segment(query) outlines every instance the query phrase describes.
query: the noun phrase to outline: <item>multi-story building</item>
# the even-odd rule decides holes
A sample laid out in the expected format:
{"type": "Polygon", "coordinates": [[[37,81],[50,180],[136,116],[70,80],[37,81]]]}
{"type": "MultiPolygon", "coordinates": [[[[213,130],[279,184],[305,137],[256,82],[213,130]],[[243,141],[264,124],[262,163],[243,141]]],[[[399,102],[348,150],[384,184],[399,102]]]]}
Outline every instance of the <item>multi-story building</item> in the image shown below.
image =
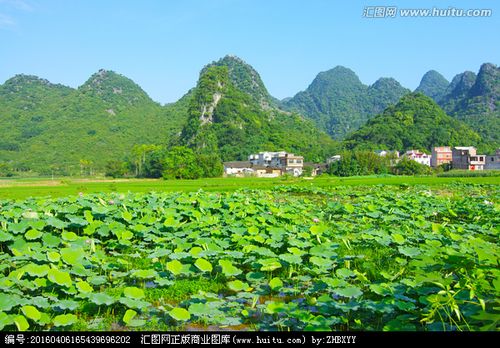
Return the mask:
{"type": "Polygon", "coordinates": [[[486,158],[485,169],[500,169],[500,149],[497,149],[495,154],[493,155],[487,155],[486,158]]]}
{"type": "Polygon", "coordinates": [[[454,147],[452,150],[452,165],[453,169],[476,170],[483,170],[485,165],[486,159],[486,155],[477,155],[475,147],[454,147]]]}
{"type": "Polygon", "coordinates": [[[447,163],[451,163],[452,161],[452,151],[451,147],[447,146],[442,146],[444,147],[435,147],[432,149],[431,158],[431,165],[432,167],[436,167],[447,163]]]}
{"type": "Polygon", "coordinates": [[[431,156],[420,151],[416,150],[410,150],[406,152],[404,156],[412,160],[424,165],[430,166],[431,164],[431,156]]]}
{"type": "Polygon", "coordinates": [[[288,153],[284,151],[278,152],[260,152],[257,154],[253,154],[249,156],[249,160],[253,166],[258,166],[279,168],[283,171],[281,172],[297,176],[301,175],[303,170],[303,164],[304,160],[303,156],[297,156],[291,153],[288,153]]]}

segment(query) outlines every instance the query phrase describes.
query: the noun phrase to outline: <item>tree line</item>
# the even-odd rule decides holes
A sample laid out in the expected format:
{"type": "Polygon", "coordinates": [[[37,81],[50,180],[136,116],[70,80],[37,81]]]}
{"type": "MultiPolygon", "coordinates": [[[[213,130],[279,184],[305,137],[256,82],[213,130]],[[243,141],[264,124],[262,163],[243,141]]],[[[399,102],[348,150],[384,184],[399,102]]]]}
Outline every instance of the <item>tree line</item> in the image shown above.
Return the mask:
{"type": "Polygon", "coordinates": [[[134,176],[140,178],[187,179],[192,179],[214,177],[221,177],[223,172],[223,167],[221,159],[217,155],[203,154],[197,154],[190,148],[183,146],[175,146],[168,149],[159,145],[148,144],[134,145],[129,157],[124,161],[110,161],[106,164],[105,171],[105,176],[114,177],[134,176]]]}

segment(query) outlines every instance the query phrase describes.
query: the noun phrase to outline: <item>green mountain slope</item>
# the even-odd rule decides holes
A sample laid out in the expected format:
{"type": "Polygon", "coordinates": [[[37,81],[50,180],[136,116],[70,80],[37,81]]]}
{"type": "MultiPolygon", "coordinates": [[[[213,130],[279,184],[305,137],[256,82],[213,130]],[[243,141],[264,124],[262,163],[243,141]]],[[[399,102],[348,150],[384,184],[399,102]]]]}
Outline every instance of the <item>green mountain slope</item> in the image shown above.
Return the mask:
{"type": "Polygon", "coordinates": [[[450,115],[464,122],[481,135],[487,144],[487,152],[493,152],[500,144],[500,68],[493,64],[489,63],[485,63],[481,67],[477,76],[474,73],[468,72],[458,75],[454,78],[447,93],[443,98],[441,104],[444,110],[450,115]]]}
{"type": "Polygon", "coordinates": [[[371,117],[382,110],[390,104],[397,102],[399,98],[410,91],[402,87],[396,80],[384,78],[379,80],[371,86],[364,85],[353,71],[340,65],[330,70],[319,73],[307,89],[298,93],[294,97],[282,102],[286,109],[298,112],[313,120],[319,128],[326,131],[335,139],[341,139],[347,134],[357,129],[371,117]]]}
{"type": "Polygon", "coordinates": [[[39,78],[26,76],[16,76],[0,86],[0,122],[5,135],[0,142],[0,160],[16,170],[31,171],[43,174],[53,173],[60,174],[79,174],[84,168],[86,173],[102,170],[108,161],[122,159],[127,155],[135,144],[146,143],[166,143],[170,134],[180,131],[182,121],[176,120],[184,117],[172,111],[172,107],[163,107],[152,101],[142,89],[129,79],[111,71],[101,70],[76,90],[68,87],[53,84],[39,78]]]}
{"type": "Polygon", "coordinates": [[[230,55],[226,55],[226,56],[217,61],[205,66],[201,72],[202,76],[208,68],[214,66],[223,66],[227,67],[230,80],[234,86],[242,92],[248,94],[254,101],[259,103],[263,108],[267,108],[278,105],[279,101],[270,95],[257,71],[251,66],[238,57],[230,55]]]}
{"type": "Polygon", "coordinates": [[[439,103],[442,108],[449,113],[452,113],[458,106],[462,100],[466,99],[470,90],[474,84],[477,77],[475,73],[470,71],[466,71],[466,72],[456,75],[452,80],[450,84],[445,91],[445,92],[439,103]]]}
{"type": "Polygon", "coordinates": [[[396,105],[389,106],[384,112],[371,119],[361,128],[346,138],[345,143],[346,147],[352,149],[391,149],[403,151],[411,149],[418,149],[430,151],[432,147],[447,145],[453,146],[464,145],[478,145],[481,141],[480,137],[465,124],[447,115],[431,98],[419,93],[413,93],[403,97],[396,105]]]}
{"type": "Polygon", "coordinates": [[[444,78],[441,74],[434,70],[430,70],[423,76],[420,83],[415,92],[419,92],[431,97],[434,101],[439,102],[443,97],[450,82],[444,78]]]}
{"type": "Polygon", "coordinates": [[[246,159],[249,154],[265,150],[286,150],[305,156],[307,160],[324,160],[337,145],[328,135],[319,131],[312,122],[306,120],[297,114],[286,112],[262,102],[265,89],[258,88],[254,83],[255,75],[243,73],[254,70],[243,65],[247,64],[239,59],[227,57],[223,61],[209,65],[202,70],[197,86],[194,90],[188,112],[189,118],[181,134],[180,143],[196,149],[198,153],[216,154],[223,160],[246,159]],[[253,89],[246,88],[253,85],[257,87],[253,89]]]}

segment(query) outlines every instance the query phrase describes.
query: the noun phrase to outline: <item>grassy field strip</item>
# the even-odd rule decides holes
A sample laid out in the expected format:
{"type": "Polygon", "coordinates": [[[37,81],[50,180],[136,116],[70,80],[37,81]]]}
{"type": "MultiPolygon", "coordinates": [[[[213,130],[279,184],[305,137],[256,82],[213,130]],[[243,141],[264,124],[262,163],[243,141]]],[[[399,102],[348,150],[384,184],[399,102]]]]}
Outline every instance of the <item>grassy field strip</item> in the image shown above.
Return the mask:
{"type": "Polygon", "coordinates": [[[428,177],[409,177],[399,176],[397,177],[352,177],[346,178],[322,177],[311,180],[296,178],[283,179],[279,178],[268,179],[262,178],[218,178],[194,180],[174,180],[166,181],[162,179],[127,179],[107,180],[80,179],[30,180],[26,179],[16,180],[0,180],[0,198],[21,199],[29,197],[60,197],[82,193],[137,192],[189,192],[201,189],[207,191],[232,191],[242,188],[249,188],[260,189],[271,188],[278,185],[297,185],[307,187],[322,187],[345,186],[372,185],[438,185],[454,183],[489,184],[500,185],[500,178],[494,177],[452,178],[428,177]]]}

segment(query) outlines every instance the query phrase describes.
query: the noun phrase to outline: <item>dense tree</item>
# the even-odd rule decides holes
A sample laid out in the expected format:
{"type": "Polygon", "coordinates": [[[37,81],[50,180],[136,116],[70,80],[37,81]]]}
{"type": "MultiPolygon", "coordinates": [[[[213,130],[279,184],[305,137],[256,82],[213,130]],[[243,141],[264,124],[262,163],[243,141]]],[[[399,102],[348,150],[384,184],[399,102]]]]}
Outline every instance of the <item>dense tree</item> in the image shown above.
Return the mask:
{"type": "Polygon", "coordinates": [[[161,147],[159,147],[155,150],[147,153],[143,168],[142,176],[148,178],[158,178],[162,177],[164,169],[163,166],[163,162],[166,155],[166,151],[161,147]]]}
{"type": "Polygon", "coordinates": [[[0,177],[8,177],[13,176],[12,168],[6,163],[4,163],[0,162],[0,177]]]}
{"type": "Polygon", "coordinates": [[[167,152],[163,162],[163,177],[166,179],[194,179],[202,177],[203,171],[197,162],[197,158],[192,149],[182,146],[177,146],[172,148],[167,152]]]}
{"type": "Polygon", "coordinates": [[[389,172],[391,163],[395,160],[392,156],[379,156],[372,151],[344,151],[340,153],[341,159],[338,161],[331,163],[329,167],[329,173],[333,175],[345,177],[346,176],[368,175],[379,174],[385,174],[389,172]]]}
{"type": "Polygon", "coordinates": [[[197,162],[202,171],[202,177],[221,177],[223,173],[223,163],[218,155],[210,154],[201,154],[197,156],[197,162]]]}
{"type": "Polygon", "coordinates": [[[127,172],[127,164],[126,162],[114,160],[115,161],[110,161],[106,164],[105,171],[105,175],[109,177],[116,178],[120,178],[125,176],[127,172]]]}
{"type": "Polygon", "coordinates": [[[413,160],[404,157],[393,167],[393,173],[399,175],[427,175],[433,173],[430,167],[419,163],[413,160]]]}

